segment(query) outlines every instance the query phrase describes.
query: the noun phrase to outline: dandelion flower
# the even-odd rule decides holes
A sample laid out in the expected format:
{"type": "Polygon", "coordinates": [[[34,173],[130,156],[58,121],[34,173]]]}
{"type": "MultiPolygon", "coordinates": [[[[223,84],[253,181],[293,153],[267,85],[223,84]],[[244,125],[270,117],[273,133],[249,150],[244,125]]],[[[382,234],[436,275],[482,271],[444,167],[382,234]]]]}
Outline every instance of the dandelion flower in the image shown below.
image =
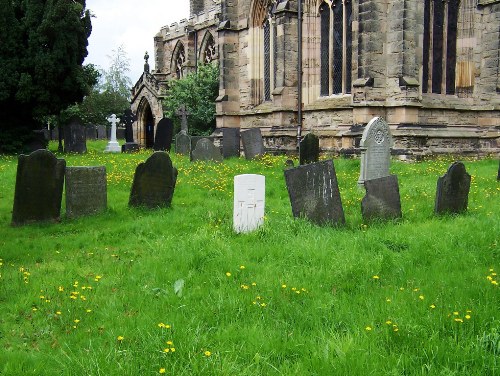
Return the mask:
{"type": "Polygon", "coordinates": [[[166,369],[164,368],[160,368],[159,373],[161,374],[165,374],[166,373],[166,369]]]}
{"type": "Polygon", "coordinates": [[[465,314],[465,319],[470,320],[471,317],[468,313],[466,316],[465,314]]]}
{"type": "Polygon", "coordinates": [[[170,348],[166,348],[162,351],[164,351],[164,353],[169,353],[170,352],[170,348]]]}
{"type": "Polygon", "coordinates": [[[231,273],[229,272],[227,272],[225,273],[227,277],[230,277],[231,275],[231,273]]]}
{"type": "Polygon", "coordinates": [[[419,295],[419,299],[422,300],[424,300],[424,296],[423,295],[419,295]]]}
{"type": "Polygon", "coordinates": [[[370,326],[368,326],[366,327],[365,328],[366,331],[371,331],[372,329],[372,327],[370,326]]]}
{"type": "Polygon", "coordinates": [[[392,323],[392,321],[391,320],[387,320],[386,323],[387,325],[391,325],[392,323]]]}
{"type": "Polygon", "coordinates": [[[167,345],[173,345],[173,342],[169,340],[169,341],[166,342],[167,345]]]}
{"type": "Polygon", "coordinates": [[[240,270],[244,270],[245,268],[245,266],[244,265],[240,265],[240,270]]]}
{"type": "Polygon", "coordinates": [[[284,290],[287,286],[286,284],[282,284],[281,286],[284,290]]]}
{"type": "Polygon", "coordinates": [[[437,307],[433,304],[431,304],[430,307],[431,309],[435,309],[437,307]]]}
{"type": "Polygon", "coordinates": [[[207,351],[204,352],[204,354],[206,357],[210,357],[211,356],[211,352],[207,350],[207,351]]]}
{"type": "Polygon", "coordinates": [[[120,335],[120,336],[117,337],[117,340],[120,342],[124,340],[124,337],[120,335]]]}
{"type": "Polygon", "coordinates": [[[459,318],[455,318],[454,321],[459,323],[463,323],[463,319],[459,318]]]}
{"type": "Polygon", "coordinates": [[[377,275],[374,275],[372,278],[376,280],[380,279],[381,278],[377,275]]]}

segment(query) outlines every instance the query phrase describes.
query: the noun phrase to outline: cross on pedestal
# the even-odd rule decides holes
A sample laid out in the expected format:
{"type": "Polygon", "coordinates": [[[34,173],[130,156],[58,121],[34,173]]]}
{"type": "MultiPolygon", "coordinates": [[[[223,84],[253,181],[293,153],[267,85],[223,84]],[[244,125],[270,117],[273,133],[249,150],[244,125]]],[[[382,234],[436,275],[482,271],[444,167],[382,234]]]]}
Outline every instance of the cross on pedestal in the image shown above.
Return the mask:
{"type": "Polygon", "coordinates": [[[107,146],[106,147],[105,152],[121,152],[121,149],[118,142],[117,143],[116,132],[116,127],[120,120],[121,119],[117,118],[115,114],[112,114],[111,116],[107,118],[107,121],[111,123],[112,127],[111,128],[111,132],[110,141],[109,141],[107,146]]]}
{"type": "Polygon", "coordinates": [[[188,132],[188,127],[187,118],[190,114],[186,109],[185,105],[183,105],[176,111],[176,115],[180,116],[181,118],[181,132],[185,133],[186,135],[188,132]]]}

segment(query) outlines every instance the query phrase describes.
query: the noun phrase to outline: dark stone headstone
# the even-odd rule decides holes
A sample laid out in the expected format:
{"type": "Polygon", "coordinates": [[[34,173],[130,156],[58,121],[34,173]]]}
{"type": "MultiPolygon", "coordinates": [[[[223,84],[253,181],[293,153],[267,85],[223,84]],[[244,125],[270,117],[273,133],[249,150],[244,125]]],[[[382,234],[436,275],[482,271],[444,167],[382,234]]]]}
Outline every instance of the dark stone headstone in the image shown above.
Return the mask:
{"type": "Polygon", "coordinates": [[[125,129],[123,128],[117,128],[116,131],[116,136],[117,140],[120,139],[124,139],[125,137],[125,129]]]}
{"type": "Polygon", "coordinates": [[[127,142],[121,146],[121,149],[122,153],[129,153],[136,152],[140,150],[140,148],[138,144],[134,142],[127,142]]]}
{"type": "Polygon", "coordinates": [[[51,129],[51,140],[56,141],[60,140],[59,139],[59,129],[57,126],[51,129]]]}
{"type": "Polygon", "coordinates": [[[107,135],[106,126],[102,125],[98,125],[97,128],[97,136],[98,140],[103,140],[107,139],[107,135]]]}
{"type": "Polygon", "coordinates": [[[466,212],[468,203],[468,196],[470,188],[471,176],[466,172],[466,168],[462,162],[454,162],[448,169],[445,175],[444,175],[438,179],[435,203],[435,214],[456,213],[466,212]]]}
{"type": "Polygon", "coordinates": [[[219,148],[214,145],[210,140],[206,138],[201,138],[197,143],[195,148],[192,152],[192,161],[210,161],[221,162],[223,159],[219,148]]]}
{"type": "Polygon", "coordinates": [[[156,132],[153,149],[156,151],[166,151],[170,152],[172,142],[174,126],[172,120],[168,118],[164,118],[159,121],[156,128],[156,132]]]}
{"type": "Polygon", "coordinates": [[[319,154],[320,150],[319,145],[319,137],[309,132],[300,143],[299,153],[300,165],[318,162],[319,158],[319,154]]]}
{"type": "Polygon", "coordinates": [[[38,150],[28,155],[20,155],[18,161],[12,220],[12,225],[17,226],[39,221],[58,221],[60,216],[60,212],[64,180],[64,175],[66,163],[64,159],[57,159],[54,154],[47,150],[38,150]]]}
{"type": "Polygon", "coordinates": [[[266,152],[264,147],[263,140],[260,128],[253,128],[248,130],[241,132],[241,138],[244,150],[245,158],[249,160],[262,155],[266,152]]]}
{"type": "Polygon", "coordinates": [[[136,168],[129,201],[129,206],[136,207],[145,207],[149,208],[166,207],[170,207],[174,191],[177,175],[177,170],[172,165],[171,159],[167,153],[158,151],[153,153],[153,155],[147,159],[146,163],[140,163],[136,168]]]}
{"type": "Polygon", "coordinates": [[[85,127],[81,124],[80,120],[76,118],[72,118],[69,123],[65,128],[64,133],[64,150],[67,154],[68,152],[79,153],[87,153],[86,142],[86,136],[85,127]]]}
{"type": "Polygon", "coordinates": [[[95,166],[93,167],[67,167],[65,175],[66,183],[66,214],[68,218],[74,218],[82,216],[96,214],[107,210],[107,193],[106,170],[104,166],[95,166]]]}
{"type": "Polygon", "coordinates": [[[47,148],[49,139],[47,138],[48,130],[35,130],[32,132],[32,136],[28,142],[26,142],[25,147],[25,152],[30,153],[40,149],[45,149],[47,148]]]}
{"type": "Polygon", "coordinates": [[[191,137],[187,134],[181,131],[176,136],[176,153],[179,154],[190,156],[191,152],[191,137]]]}
{"type": "Polygon", "coordinates": [[[222,131],[223,136],[222,137],[222,149],[223,157],[226,158],[236,157],[240,157],[240,128],[223,128],[222,131]]]}
{"type": "Polygon", "coordinates": [[[95,125],[87,125],[86,128],[86,139],[89,140],[96,140],[97,136],[97,130],[95,125]]]}
{"type": "Polygon", "coordinates": [[[376,219],[387,220],[401,218],[402,216],[400,197],[397,175],[390,175],[388,176],[364,181],[364,186],[366,190],[366,194],[361,203],[362,216],[365,221],[368,221],[376,219]]]}
{"type": "Polygon", "coordinates": [[[345,218],[333,162],[331,159],[323,162],[319,162],[287,169],[284,171],[286,183],[291,203],[293,216],[296,217],[304,216],[314,223],[320,225],[343,225],[345,222],[345,218]]]}
{"type": "Polygon", "coordinates": [[[125,127],[125,139],[126,143],[134,143],[133,126],[133,124],[137,119],[136,115],[129,109],[127,109],[124,113],[121,120],[125,127]]]}

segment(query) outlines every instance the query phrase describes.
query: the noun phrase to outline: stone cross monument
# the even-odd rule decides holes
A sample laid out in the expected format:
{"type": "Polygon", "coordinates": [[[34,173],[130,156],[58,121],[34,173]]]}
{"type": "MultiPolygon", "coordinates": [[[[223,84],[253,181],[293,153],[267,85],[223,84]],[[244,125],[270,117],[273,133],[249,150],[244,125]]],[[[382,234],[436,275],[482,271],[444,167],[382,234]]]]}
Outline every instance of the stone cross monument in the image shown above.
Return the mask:
{"type": "Polygon", "coordinates": [[[182,105],[176,113],[176,115],[180,116],[181,118],[181,133],[187,134],[188,132],[188,127],[187,118],[190,114],[186,109],[185,105],[182,105]]]}
{"type": "Polygon", "coordinates": [[[104,151],[104,152],[119,153],[121,152],[121,148],[118,142],[117,143],[116,132],[116,126],[120,121],[119,117],[118,119],[115,114],[112,114],[111,116],[107,118],[107,121],[111,123],[112,127],[111,128],[111,133],[110,140],[104,151]]]}

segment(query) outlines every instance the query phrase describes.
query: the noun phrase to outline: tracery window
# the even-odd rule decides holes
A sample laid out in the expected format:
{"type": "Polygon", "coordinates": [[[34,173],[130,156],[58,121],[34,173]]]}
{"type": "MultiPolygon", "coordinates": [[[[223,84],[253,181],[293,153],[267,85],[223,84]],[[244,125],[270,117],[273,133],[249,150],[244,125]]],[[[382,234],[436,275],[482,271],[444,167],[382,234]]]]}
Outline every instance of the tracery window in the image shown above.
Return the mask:
{"type": "Polygon", "coordinates": [[[460,4],[460,0],[425,0],[424,7],[424,27],[423,50],[423,67],[422,90],[425,93],[448,94],[455,94],[456,63],[457,49],[457,34],[458,16],[460,4]]]}
{"type": "Polygon", "coordinates": [[[319,8],[320,28],[320,96],[326,96],[336,94],[350,94],[352,80],[351,76],[352,64],[352,0],[334,0],[330,2],[323,1],[319,8]]]}
{"type": "Polygon", "coordinates": [[[176,45],[173,61],[173,69],[175,72],[177,79],[183,78],[184,76],[184,67],[186,60],[184,45],[180,42],[176,45]]]}
{"type": "Polygon", "coordinates": [[[210,33],[207,33],[202,44],[203,48],[201,62],[202,60],[204,64],[208,64],[217,59],[217,52],[214,38],[213,37],[210,33]]]}

